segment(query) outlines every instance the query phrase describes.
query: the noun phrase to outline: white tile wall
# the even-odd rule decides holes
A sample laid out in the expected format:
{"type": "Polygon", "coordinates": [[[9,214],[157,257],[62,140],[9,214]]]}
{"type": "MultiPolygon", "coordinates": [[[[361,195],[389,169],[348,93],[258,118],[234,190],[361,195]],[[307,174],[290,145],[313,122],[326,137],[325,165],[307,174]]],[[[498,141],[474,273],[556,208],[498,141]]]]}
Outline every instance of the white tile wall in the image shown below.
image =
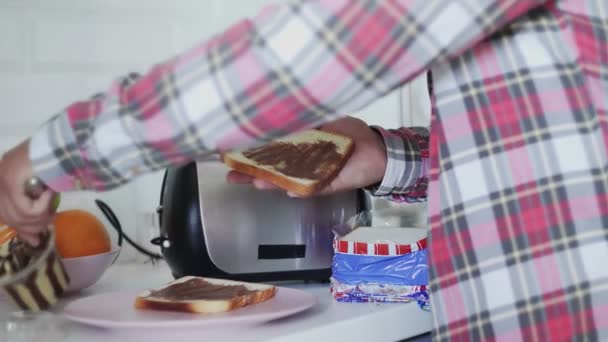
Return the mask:
{"type": "Polygon", "coordinates": [[[0,76],[0,95],[2,99],[2,124],[16,124],[24,126],[30,125],[34,128],[58,111],[70,101],[81,98],[85,95],[81,89],[84,79],[77,78],[55,73],[51,74],[23,73],[24,74],[10,73],[0,76]]]}
{"type": "Polygon", "coordinates": [[[133,28],[134,22],[130,15],[101,16],[94,13],[70,13],[66,11],[57,11],[51,15],[43,17],[33,23],[32,60],[32,69],[37,72],[71,72],[76,71],[89,72],[93,71],[104,72],[113,72],[117,70],[128,70],[132,68],[140,69],[149,63],[166,58],[172,52],[170,24],[153,17],[143,16],[137,19],[137,29],[133,28]]]}
{"type": "MultiPolygon", "coordinates": [[[[86,0],[2,0],[0,4],[0,125],[0,153],[31,134],[45,120],[71,102],[86,98],[108,86],[110,81],[122,74],[133,71],[144,72],[154,63],[165,59],[222,29],[242,17],[255,15],[262,6],[274,2],[270,0],[177,0],[86,0]]],[[[142,177],[133,183],[118,190],[103,194],[83,193],[65,195],[61,208],[84,208],[98,213],[92,199],[100,198],[108,203],[116,212],[127,232],[135,238],[137,223],[137,212],[152,212],[157,205],[162,172],[142,177]]],[[[428,104],[424,103],[425,89],[423,82],[418,82],[416,86],[405,88],[388,96],[356,114],[371,124],[393,127],[414,123],[421,124],[428,119],[428,104]]],[[[133,259],[135,252],[127,248],[120,257],[124,260],[133,259]]]]}
{"type": "Polygon", "coordinates": [[[4,10],[0,12],[0,70],[7,71],[23,71],[25,67],[24,61],[26,42],[25,32],[20,29],[19,12],[14,10],[4,10]]]}

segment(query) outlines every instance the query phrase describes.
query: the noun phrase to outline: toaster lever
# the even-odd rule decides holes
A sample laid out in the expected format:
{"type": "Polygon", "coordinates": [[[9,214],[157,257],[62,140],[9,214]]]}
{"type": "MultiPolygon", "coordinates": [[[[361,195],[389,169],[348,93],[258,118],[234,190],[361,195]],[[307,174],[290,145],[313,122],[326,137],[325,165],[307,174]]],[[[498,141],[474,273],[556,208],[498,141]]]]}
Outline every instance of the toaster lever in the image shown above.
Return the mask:
{"type": "Polygon", "coordinates": [[[151,243],[155,245],[160,246],[164,248],[169,248],[171,245],[170,241],[168,238],[161,236],[160,236],[150,240],[151,243]]]}

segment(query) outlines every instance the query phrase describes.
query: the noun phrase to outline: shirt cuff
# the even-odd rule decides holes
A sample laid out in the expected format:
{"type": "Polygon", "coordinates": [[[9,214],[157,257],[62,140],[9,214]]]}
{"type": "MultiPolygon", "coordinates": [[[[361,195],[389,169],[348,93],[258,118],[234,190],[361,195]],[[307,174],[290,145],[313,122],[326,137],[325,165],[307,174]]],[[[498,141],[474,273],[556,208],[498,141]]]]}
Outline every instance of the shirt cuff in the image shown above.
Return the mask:
{"type": "Polygon", "coordinates": [[[57,192],[64,192],[82,190],[87,188],[87,184],[84,184],[82,175],[85,171],[85,163],[81,156],[75,136],[66,114],[64,113],[54,117],[44,125],[31,137],[29,155],[35,175],[41,179],[48,187],[57,192]]]}
{"type": "Polygon", "coordinates": [[[387,159],[387,165],[384,177],[380,183],[366,188],[373,196],[405,195],[415,197],[426,197],[426,174],[428,170],[428,154],[426,150],[428,143],[428,131],[424,128],[402,128],[398,130],[387,130],[377,126],[371,127],[382,136],[386,147],[387,159]]]}

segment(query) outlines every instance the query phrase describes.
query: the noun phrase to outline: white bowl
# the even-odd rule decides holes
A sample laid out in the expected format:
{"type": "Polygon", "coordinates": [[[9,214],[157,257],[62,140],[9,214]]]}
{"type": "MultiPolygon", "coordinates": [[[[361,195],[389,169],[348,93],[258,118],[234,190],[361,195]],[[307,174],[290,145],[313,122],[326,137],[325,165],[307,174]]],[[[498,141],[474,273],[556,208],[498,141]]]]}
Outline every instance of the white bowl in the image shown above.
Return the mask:
{"type": "Polygon", "coordinates": [[[67,293],[74,292],[87,288],[96,283],[106,271],[109,266],[113,264],[120,250],[119,248],[115,248],[109,252],[82,257],[66,258],[63,259],[63,264],[70,279],[70,283],[66,291],[67,293]]]}

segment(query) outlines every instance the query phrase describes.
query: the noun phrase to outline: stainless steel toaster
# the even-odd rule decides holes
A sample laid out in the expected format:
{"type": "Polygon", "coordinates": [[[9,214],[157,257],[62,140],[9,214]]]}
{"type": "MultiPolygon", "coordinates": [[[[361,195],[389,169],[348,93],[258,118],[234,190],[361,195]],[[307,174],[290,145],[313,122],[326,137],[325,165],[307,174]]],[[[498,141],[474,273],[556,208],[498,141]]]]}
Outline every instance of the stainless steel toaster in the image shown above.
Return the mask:
{"type": "Polygon", "coordinates": [[[215,277],[249,281],[306,280],[328,280],[331,273],[333,233],[331,229],[356,214],[369,208],[369,199],[363,190],[343,192],[339,194],[302,199],[288,197],[284,192],[259,190],[249,185],[238,185],[228,184],[225,179],[228,168],[218,160],[190,164],[166,170],[159,208],[160,236],[154,241],[161,246],[161,251],[175,278],[187,275],[215,277]]]}

